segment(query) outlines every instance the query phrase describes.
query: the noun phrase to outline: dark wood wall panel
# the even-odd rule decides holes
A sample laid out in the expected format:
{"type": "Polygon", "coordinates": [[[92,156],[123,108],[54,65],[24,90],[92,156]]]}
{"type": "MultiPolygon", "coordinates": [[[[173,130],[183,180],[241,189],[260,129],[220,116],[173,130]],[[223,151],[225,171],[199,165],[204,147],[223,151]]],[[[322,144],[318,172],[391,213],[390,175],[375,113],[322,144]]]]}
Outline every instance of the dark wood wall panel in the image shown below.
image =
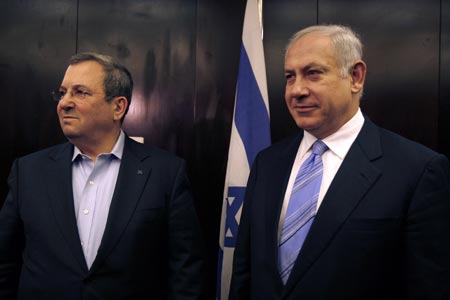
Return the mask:
{"type": "Polygon", "coordinates": [[[190,160],[194,149],[192,144],[194,112],[196,24],[196,0],[148,1],[131,0],[123,1],[96,1],[80,0],[79,11],[79,23],[78,52],[94,51],[114,56],[130,69],[135,83],[131,106],[124,123],[124,129],[130,135],[144,137],[145,143],[157,145],[190,160]]]}
{"type": "Polygon", "coordinates": [[[446,154],[450,159],[450,0],[441,0],[441,24],[440,28],[441,32],[440,57],[440,74],[439,89],[440,93],[439,120],[439,151],[446,154]]]}
{"type": "Polygon", "coordinates": [[[264,46],[267,75],[270,110],[272,142],[278,141],[297,131],[298,129],[291,117],[285,103],[284,96],[285,89],[284,66],[284,56],[285,48],[289,38],[296,32],[301,29],[308,26],[315,25],[317,20],[317,2],[309,0],[263,0],[264,20],[264,46]]]}
{"type": "Polygon", "coordinates": [[[322,0],[319,3],[319,23],[339,23],[349,25],[361,34],[364,45],[365,59],[368,66],[368,71],[365,88],[361,104],[363,112],[378,124],[435,149],[438,143],[438,125],[439,103],[438,95],[439,61],[439,17],[440,11],[439,0],[426,1],[414,0],[405,0],[393,1],[389,0],[371,1],[344,1],[322,0]]]}
{"type": "Polygon", "coordinates": [[[0,4],[0,85],[2,109],[2,116],[0,120],[0,154],[1,158],[0,179],[0,206],[7,192],[6,179],[14,158],[49,146],[64,140],[56,115],[56,106],[51,97],[51,91],[58,87],[63,74],[67,59],[75,50],[76,24],[76,3],[72,1],[61,0],[54,3],[49,1],[29,0],[18,1],[10,0],[2,0],[0,4]]]}
{"type": "Polygon", "coordinates": [[[206,240],[207,264],[206,284],[208,299],[213,299],[215,294],[219,235],[223,192],[234,103],[235,91],[241,42],[243,19],[245,8],[245,1],[238,0],[222,1],[198,0],[196,63],[196,91],[195,114],[195,137],[193,141],[195,149],[194,153],[192,182],[200,219],[203,224],[206,240]]]}

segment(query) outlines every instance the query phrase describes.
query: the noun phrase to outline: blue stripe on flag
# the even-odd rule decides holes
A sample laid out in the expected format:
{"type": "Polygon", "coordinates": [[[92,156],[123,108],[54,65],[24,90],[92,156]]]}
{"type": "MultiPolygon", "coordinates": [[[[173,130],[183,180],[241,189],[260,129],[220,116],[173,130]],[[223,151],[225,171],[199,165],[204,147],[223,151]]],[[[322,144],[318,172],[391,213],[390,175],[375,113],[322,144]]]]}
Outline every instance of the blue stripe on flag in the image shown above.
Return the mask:
{"type": "Polygon", "coordinates": [[[268,113],[254,74],[246,51],[244,45],[241,46],[240,62],[237,89],[235,115],[235,123],[240,136],[244,144],[249,164],[251,166],[258,152],[271,144],[270,137],[270,125],[268,113]]]}

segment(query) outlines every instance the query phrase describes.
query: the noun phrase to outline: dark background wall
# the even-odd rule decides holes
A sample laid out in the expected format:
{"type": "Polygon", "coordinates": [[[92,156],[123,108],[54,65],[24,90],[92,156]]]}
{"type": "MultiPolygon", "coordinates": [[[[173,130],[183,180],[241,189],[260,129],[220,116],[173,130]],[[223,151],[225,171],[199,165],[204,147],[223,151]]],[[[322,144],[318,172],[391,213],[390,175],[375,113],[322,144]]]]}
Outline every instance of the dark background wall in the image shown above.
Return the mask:
{"type": "MultiPolygon", "coordinates": [[[[146,143],[158,145],[186,159],[195,196],[195,203],[207,243],[208,262],[207,266],[208,298],[214,297],[220,213],[232,116],[245,1],[229,0],[118,0],[114,1],[60,0],[1,0],[0,5],[0,89],[1,95],[0,142],[0,206],[7,193],[6,178],[14,158],[64,141],[49,92],[58,87],[65,71],[67,59],[74,53],[82,51],[97,51],[118,57],[133,73],[136,85],[133,95],[133,104],[123,126],[129,135],[144,137],[146,143]]],[[[450,156],[450,4],[450,0],[367,0],[363,1],[303,0],[264,0],[264,42],[271,115],[272,140],[275,142],[297,130],[284,104],[283,58],[286,41],[294,32],[306,26],[321,23],[340,23],[349,25],[362,35],[368,72],[362,109],[374,122],[450,156]]]]}

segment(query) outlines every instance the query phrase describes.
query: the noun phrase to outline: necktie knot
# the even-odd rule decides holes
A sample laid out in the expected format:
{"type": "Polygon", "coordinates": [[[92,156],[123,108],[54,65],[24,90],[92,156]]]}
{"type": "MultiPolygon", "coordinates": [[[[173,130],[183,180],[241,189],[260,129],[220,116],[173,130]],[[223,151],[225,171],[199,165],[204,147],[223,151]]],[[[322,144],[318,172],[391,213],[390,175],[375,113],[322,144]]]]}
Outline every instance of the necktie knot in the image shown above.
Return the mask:
{"type": "Polygon", "coordinates": [[[328,147],[323,141],[319,140],[318,140],[313,144],[312,148],[312,152],[313,154],[321,156],[328,148],[328,147]]]}

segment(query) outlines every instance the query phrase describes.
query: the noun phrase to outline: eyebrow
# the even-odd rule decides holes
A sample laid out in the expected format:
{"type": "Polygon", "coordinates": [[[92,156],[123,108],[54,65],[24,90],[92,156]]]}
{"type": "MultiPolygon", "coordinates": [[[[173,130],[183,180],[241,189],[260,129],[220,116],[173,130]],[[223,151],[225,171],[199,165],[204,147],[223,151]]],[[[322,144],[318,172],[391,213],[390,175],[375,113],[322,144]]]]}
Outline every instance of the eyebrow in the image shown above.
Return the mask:
{"type": "MultiPolygon", "coordinates": [[[[328,71],[330,69],[323,65],[316,63],[310,63],[300,68],[301,72],[304,72],[314,68],[317,68],[324,71],[328,71]]],[[[290,73],[294,72],[295,68],[285,68],[284,72],[286,73],[290,73]]]]}
{"type": "MultiPolygon", "coordinates": [[[[85,89],[91,91],[92,89],[87,86],[86,86],[82,84],[76,84],[71,87],[72,89],[73,90],[83,88],[81,89],[85,89]]],[[[60,89],[64,89],[66,90],[68,89],[64,86],[62,85],[61,84],[60,89]]]]}

